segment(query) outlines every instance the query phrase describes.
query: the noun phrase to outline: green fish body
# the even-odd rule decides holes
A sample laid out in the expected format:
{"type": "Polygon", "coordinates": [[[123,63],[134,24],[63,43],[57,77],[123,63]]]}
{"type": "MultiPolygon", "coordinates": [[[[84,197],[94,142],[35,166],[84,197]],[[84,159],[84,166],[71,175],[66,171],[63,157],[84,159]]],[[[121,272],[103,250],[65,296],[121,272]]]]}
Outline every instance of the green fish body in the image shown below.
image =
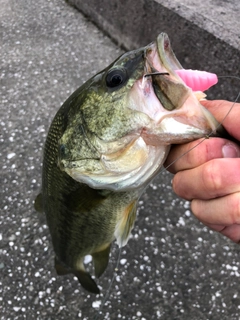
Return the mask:
{"type": "Polygon", "coordinates": [[[107,267],[111,243],[116,239],[119,246],[124,246],[127,242],[134,224],[138,199],[151,180],[159,171],[169,151],[171,144],[187,142],[207,135],[218,126],[217,122],[199,102],[199,92],[197,95],[188,88],[174,71],[182,68],[171,49],[167,34],[161,33],[156,41],[143,48],[124,54],[104,70],[93,77],[71,95],[61,107],[53,120],[45,143],[42,176],[42,193],[36,198],[35,209],[45,212],[56,256],[55,265],[58,274],[73,273],[85,289],[94,293],[100,293],[97,284],[84,269],[84,256],[92,254],[96,277],[100,277],[107,267]]]}

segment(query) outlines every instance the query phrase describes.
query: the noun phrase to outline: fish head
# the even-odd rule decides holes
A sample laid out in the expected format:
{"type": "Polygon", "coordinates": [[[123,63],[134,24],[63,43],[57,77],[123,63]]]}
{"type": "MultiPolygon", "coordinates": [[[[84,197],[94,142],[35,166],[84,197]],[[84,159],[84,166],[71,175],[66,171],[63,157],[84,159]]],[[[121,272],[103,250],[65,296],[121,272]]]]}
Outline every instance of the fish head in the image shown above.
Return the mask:
{"type": "Polygon", "coordinates": [[[145,47],[125,53],[121,56],[108,67],[93,77],[81,87],[65,102],[60,111],[66,117],[66,124],[65,129],[59,141],[59,150],[58,163],[61,169],[76,180],[87,184],[92,188],[122,191],[144,188],[160,169],[169,151],[171,144],[184,143],[207,135],[216,129],[218,123],[210,113],[200,104],[199,99],[205,97],[203,93],[193,92],[174,71],[183,68],[172,51],[169,39],[165,33],[161,33],[156,40],[145,47]]]}

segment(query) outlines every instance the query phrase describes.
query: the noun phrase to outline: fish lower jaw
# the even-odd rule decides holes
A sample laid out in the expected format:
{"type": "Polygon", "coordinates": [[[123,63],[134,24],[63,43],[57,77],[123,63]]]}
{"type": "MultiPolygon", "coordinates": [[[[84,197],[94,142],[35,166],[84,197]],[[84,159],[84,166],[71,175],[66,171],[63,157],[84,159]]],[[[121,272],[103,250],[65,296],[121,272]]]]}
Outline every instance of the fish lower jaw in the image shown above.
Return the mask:
{"type": "MultiPolygon", "coordinates": [[[[165,145],[156,147],[152,146],[148,146],[148,152],[145,161],[138,166],[131,170],[130,170],[125,167],[125,171],[121,171],[121,167],[113,169],[115,166],[112,167],[108,165],[108,168],[104,167],[102,163],[101,165],[103,169],[102,173],[96,172],[87,172],[82,169],[84,168],[65,168],[65,172],[75,180],[81,183],[85,183],[90,187],[94,189],[107,190],[118,192],[134,190],[138,189],[142,192],[140,189],[144,189],[145,187],[150,181],[158,172],[162,165],[168,153],[170,147],[165,145]]],[[[131,161],[134,162],[134,156],[130,162],[129,160],[129,165],[131,168],[131,161]]]]}
{"type": "Polygon", "coordinates": [[[166,143],[176,144],[177,143],[182,143],[200,138],[210,133],[210,129],[208,128],[204,128],[204,126],[196,126],[185,123],[184,122],[184,118],[182,122],[171,117],[167,117],[162,120],[161,125],[161,131],[159,135],[160,135],[162,140],[166,143]]]}

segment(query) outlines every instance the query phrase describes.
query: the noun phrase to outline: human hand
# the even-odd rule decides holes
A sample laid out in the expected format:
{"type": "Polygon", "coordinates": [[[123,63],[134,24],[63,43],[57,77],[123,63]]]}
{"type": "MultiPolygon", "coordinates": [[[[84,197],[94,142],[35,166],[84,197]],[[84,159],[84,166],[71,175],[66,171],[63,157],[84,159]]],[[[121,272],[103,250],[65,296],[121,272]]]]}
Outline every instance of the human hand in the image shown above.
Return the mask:
{"type": "MultiPolygon", "coordinates": [[[[228,237],[235,242],[240,243],[240,146],[228,140],[220,138],[212,138],[204,140],[201,144],[199,140],[182,145],[173,146],[169,155],[164,165],[171,172],[175,174],[173,181],[173,189],[178,196],[191,201],[191,209],[194,215],[204,224],[214,230],[219,232],[228,237]],[[171,165],[170,164],[177,158],[179,159],[171,165]],[[179,158],[184,153],[184,157],[179,158]],[[195,145],[197,147],[192,150],[195,145]]],[[[240,103],[236,103],[231,111],[225,119],[224,118],[227,113],[234,103],[232,102],[217,100],[213,101],[200,101],[216,118],[220,123],[224,119],[223,125],[229,133],[240,142],[240,103]]]]}

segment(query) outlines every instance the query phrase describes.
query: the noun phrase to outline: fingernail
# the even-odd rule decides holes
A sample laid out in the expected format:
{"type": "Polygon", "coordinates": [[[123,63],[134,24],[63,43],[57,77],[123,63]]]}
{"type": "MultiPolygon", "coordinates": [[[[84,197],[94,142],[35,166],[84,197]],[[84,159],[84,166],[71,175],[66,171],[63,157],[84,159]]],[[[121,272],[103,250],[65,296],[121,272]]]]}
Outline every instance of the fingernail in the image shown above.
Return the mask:
{"type": "Polygon", "coordinates": [[[223,157],[226,158],[235,158],[239,157],[240,152],[238,151],[237,146],[236,148],[233,144],[227,143],[229,144],[225,144],[222,148],[223,157]]]}

